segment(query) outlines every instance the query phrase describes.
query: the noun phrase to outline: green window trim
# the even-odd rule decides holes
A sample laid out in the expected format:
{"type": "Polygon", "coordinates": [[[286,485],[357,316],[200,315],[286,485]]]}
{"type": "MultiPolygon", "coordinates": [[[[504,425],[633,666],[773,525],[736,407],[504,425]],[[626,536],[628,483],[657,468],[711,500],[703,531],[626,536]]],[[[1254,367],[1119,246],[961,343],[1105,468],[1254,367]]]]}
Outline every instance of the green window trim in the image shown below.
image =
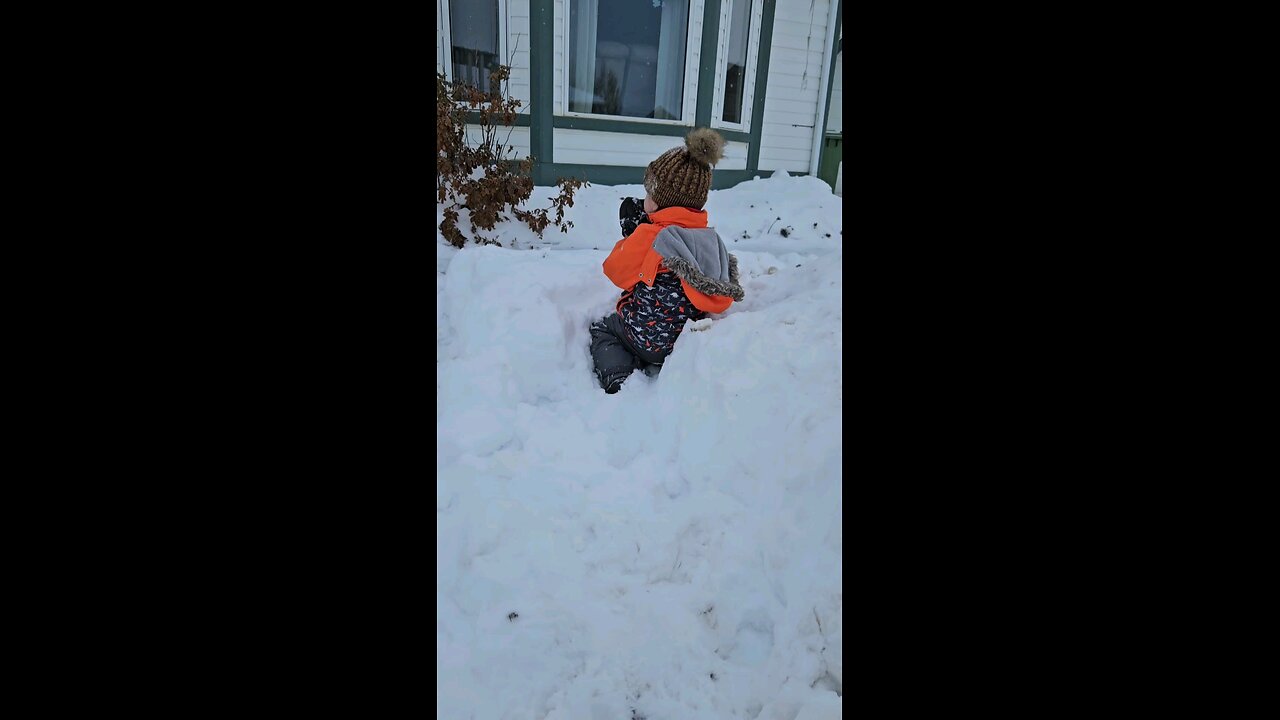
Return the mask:
{"type": "MultiPolygon", "coordinates": [[[[530,0],[530,98],[527,112],[516,116],[515,126],[530,128],[530,154],[534,159],[534,183],[543,186],[553,185],[557,177],[573,175],[606,184],[642,182],[643,168],[555,163],[553,133],[554,129],[571,129],[633,134],[682,137],[695,127],[710,127],[721,4],[716,0],[706,0],[704,4],[702,51],[698,68],[699,80],[693,125],[654,124],[602,117],[578,117],[554,114],[554,0],[530,0]]],[[[776,7],[776,0],[764,0],[755,73],[756,77],[749,132],[716,129],[727,142],[747,143],[746,170],[718,170],[713,173],[713,188],[719,189],[759,175],[759,157],[776,7]]]]}

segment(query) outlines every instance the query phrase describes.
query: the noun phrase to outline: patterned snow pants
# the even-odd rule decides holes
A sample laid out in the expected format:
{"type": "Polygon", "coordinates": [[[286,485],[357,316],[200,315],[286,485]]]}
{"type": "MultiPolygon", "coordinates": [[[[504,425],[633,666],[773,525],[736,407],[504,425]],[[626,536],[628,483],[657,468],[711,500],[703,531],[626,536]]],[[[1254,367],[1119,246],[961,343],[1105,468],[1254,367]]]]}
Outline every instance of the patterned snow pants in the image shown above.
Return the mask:
{"type": "Polygon", "coordinates": [[[609,394],[616,393],[625,379],[635,370],[642,369],[648,374],[656,376],[667,354],[654,354],[635,348],[629,341],[623,324],[616,312],[592,323],[590,327],[591,342],[590,347],[595,373],[601,386],[609,394]]]}
{"type": "MultiPolygon", "coordinates": [[[[626,330],[619,315],[615,312],[592,323],[590,327],[591,342],[590,347],[595,373],[602,388],[609,394],[616,393],[625,379],[635,370],[644,369],[649,375],[656,375],[668,353],[649,353],[642,348],[637,349],[628,338],[626,330]]],[[[619,209],[620,225],[625,237],[633,233],[640,223],[649,221],[643,210],[643,200],[635,198],[624,198],[619,209]]]]}

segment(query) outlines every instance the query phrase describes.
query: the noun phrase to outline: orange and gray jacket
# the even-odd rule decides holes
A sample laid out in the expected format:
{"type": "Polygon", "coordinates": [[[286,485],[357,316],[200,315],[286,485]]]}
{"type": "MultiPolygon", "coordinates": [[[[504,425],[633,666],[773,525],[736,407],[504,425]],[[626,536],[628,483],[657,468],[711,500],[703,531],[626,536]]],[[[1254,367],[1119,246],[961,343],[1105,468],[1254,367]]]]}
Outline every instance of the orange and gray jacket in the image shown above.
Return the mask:
{"type": "Polygon", "coordinates": [[[687,319],[698,320],[710,313],[723,313],[734,301],[743,299],[736,259],[727,249],[715,231],[707,227],[707,211],[673,206],[648,215],[650,222],[640,224],[632,234],[618,242],[603,264],[604,274],[623,291],[616,309],[630,332],[632,342],[653,352],[669,352],[687,319]]]}

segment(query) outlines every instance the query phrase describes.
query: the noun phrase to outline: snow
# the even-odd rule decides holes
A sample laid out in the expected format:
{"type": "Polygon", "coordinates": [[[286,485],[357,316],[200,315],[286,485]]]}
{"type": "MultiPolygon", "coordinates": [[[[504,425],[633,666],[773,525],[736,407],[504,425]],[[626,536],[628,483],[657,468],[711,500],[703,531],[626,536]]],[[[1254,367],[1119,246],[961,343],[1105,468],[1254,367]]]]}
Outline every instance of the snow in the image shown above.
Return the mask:
{"type": "MultiPolygon", "coordinates": [[[[641,185],[583,187],[566,214],[576,225],[566,234],[549,227],[541,241],[524,225],[505,221],[493,233],[505,246],[453,248],[437,236],[437,717],[482,720],[655,720],[694,719],[824,720],[840,717],[843,690],[841,420],[842,394],[842,201],[819,179],[778,174],[710,193],[709,220],[739,260],[745,299],[683,334],[658,377],[634,373],[615,396],[603,393],[590,370],[588,323],[611,312],[620,291],[603,276],[600,265],[621,235],[616,217],[622,196],[644,197],[641,185]]],[[[536,187],[530,204],[544,207],[554,188],[536,187]]]]}

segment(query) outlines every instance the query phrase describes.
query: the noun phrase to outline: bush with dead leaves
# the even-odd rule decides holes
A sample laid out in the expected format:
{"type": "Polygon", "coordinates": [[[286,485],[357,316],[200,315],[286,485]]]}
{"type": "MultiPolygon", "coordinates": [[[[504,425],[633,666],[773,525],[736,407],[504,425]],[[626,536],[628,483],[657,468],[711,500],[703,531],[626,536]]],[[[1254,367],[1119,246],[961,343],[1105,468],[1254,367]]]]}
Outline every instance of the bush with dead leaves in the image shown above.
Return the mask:
{"type": "Polygon", "coordinates": [[[456,247],[462,248],[468,239],[458,226],[459,210],[468,209],[475,243],[502,245],[495,238],[483,236],[478,230],[492,231],[500,220],[509,219],[507,211],[525,223],[541,237],[547,226],[554,225],[565,233],[574,223],[564,220],[564,208],[573,206],[574,192],[589,183],[575,178],[562,178],[557,181],[558,195],[551,198],[551,208],[520,209],[529,198],[534,187],[531,174],[534,158],[528,157],[516,162],[510,138],[522,102],[507,95],[505,89],[510,73],[510,65],[500,65],[491,72],[488,93],[466,84],[448,81],[442,73],[437,73],[437,201],[445,206],[439,233],[456,247]]]}

